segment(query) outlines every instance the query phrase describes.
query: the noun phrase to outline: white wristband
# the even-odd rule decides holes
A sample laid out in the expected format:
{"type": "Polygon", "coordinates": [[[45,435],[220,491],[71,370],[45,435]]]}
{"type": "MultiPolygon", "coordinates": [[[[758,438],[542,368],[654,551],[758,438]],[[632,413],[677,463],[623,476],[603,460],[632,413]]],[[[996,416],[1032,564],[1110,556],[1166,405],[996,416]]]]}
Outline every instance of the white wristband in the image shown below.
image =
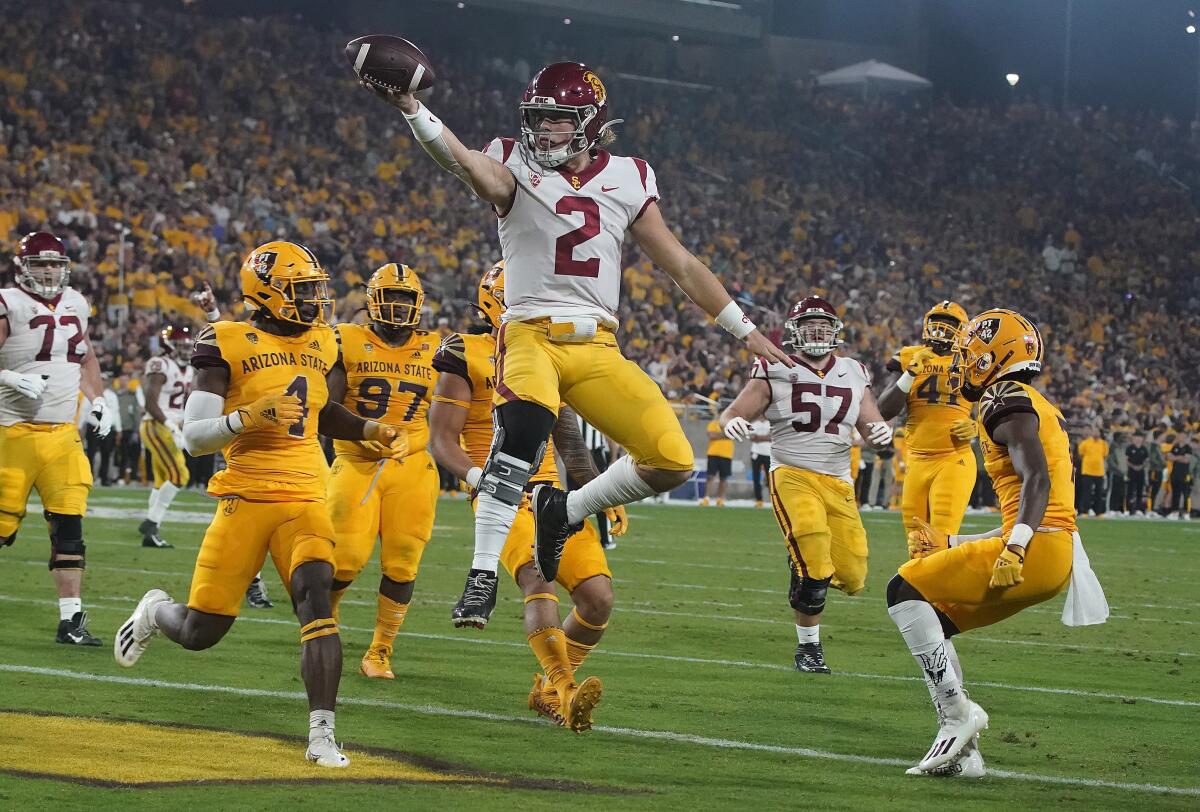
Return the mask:
{"type": "Polygon", "coordinates": [[[208,322],[214,322],[219,320],[220,316],[220,310],[215,308],[213,310],[209,311],[204,314],[205,318],[208,322]]]}
{"type": "Polygon", "coordinates": [[[472,489],[476,489],[483,473],[482,467],[474,466],[465,475],[464,480],[472,489]]]}
{"type": "Polygon", "coordinates": [[[716,317],[716,323],[735,337],[739,339],[743,339],[757,328],[748,318],[735,301],[730,301],[716,317]]]}
{"type": "Polygon", "coordinates": [[[906,371],[896,380],[896,385],[899,390],[905,393],[909,393],[911,390],[915,382],[915,377],[906,371]]]}
{"type": "Polygon", "coordinates": [[[1034,533],[1033,529],[1029,525],[1023,524],[1016,524],[1009,533],[1009,537],[1006,544],[1010,546],[1016,546],[1024,549],[1032,538],[1034,533]]]}
{"type": "Polygon", "coordinates": [[[441,134],[444,128],[442,121],[432,114],[422,103],[418,101],[418,109],[414,114],[402,113],[419,142],[426,143],[436,140],[441,134]]]}

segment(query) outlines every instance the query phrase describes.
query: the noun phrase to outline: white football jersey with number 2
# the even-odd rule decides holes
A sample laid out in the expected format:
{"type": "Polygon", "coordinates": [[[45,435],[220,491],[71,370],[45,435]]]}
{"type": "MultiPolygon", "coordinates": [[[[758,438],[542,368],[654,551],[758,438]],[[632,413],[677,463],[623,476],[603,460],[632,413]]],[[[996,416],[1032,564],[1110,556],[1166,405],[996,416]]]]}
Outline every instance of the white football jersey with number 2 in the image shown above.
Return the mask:
{"type": "Polygon", "coordinates": [[[851,482],[850,455],[853,427],[857,421],[864,392],[871,384],[870,374],[860,362],[846,357],[832,356],[821,370],[815,369],[796,356],[792,356],[798,364],[791,368],[759,358],[752,368],[751,377],[766,380],[771,388],[771,400],[765,414],[771,425],[771,467],[790,466],[832,476],[851,482]]]}
{"type": "Polygon", "coordinates": [[[90,308],[83,295],[73,288],[65,287],[54,302],[48,303],[16,287],[0,289],[0,316],[7,319],[9,335],[0,350],[0,368],[31,375],[41,375],[47,379],[47,386],[39,398],[31,399],[7,387],[0,387],[0,425],[10,426],[19,422],[57,424],[74,423],[79,405],[81,365],[90,348],[87,335],[90,308]]]}
{"type": "Polygon", "coordinates": [[[505,266],[506,321],[525,321],[547,317],[592,317],[615,329],[622,274],[622,244],[626,232],[658,195],[655,175],[643,159],[615,156],[601,149],[586,168],[576,175],[562,168],[547,169],[534,162],[514,139],[498,138],[489,143],[483,152],[506,166],[516,179],[515,197],[508,212],[497,212],[499,234],[505,266]]]}

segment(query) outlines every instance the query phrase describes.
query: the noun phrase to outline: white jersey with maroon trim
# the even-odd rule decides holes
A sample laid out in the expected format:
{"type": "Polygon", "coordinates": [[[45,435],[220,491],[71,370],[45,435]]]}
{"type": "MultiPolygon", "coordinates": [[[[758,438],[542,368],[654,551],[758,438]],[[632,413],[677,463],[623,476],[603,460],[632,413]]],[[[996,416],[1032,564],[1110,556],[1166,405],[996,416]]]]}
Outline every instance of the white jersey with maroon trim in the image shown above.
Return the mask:
{"type": "Polygon", "coordinates": [[[505,266],[505,321],[524,321],[546,317],[593,317],[615,329],[622,274],[622,243],[627,230],[659,195],[653,170],[643,159],[614,156],[603,150],[577,175],[561,168],[547,169],[534,162],[514,139],[498,138],[489,143],[484,152],[506,166],[516,178],[515,198],[508,212],[499,212],[498,229],[505,266]]]}
{"type": "MultiPolygon", "coordinates": [[[[148,360],[145,369],[145,379],[154,374],[161,374],[166,378],[158,394],[158,407],[168,421],[175,421],[182,426],[184,405],[191,386],[194,369],[189,365],[182,367],[172,358],[165,356],[155,356],[148,360]]],[[[147,409],[143,415],[143,420],[154,420],[147,409]]]]}
{"type": "Polygon", "coordinates": [[[81,364],[90,349],[87,334],[90,307],[81,293],[69,287],[63,289],[59,296],[49,302],[33,296],[20,287],[0,288],[0,318],[7,318],[9,336],[0,348],[0,368],[47,378],[47,386],[39,398],[31,399],[7,387],[0,387],[0,425],[9,426],[19,422],[56,424],[74,423],[77,415],[81,377],[81,364]]]}
{"type": "Polygon", "coordinates": [[[771,425],[771,449],[772,467],[789,466],[837,477],[851,483],[850,454],[853,427],[857,421],[864,392],[871,384],[870,374],[861,363],[848,357],[830,356],[820,370],[810,366],[800,357],[792,355],[798,366],[791,368],[759,358],[752,369],[750,377],[767,380],[771,388],[771,400],[765,414],[771,425]]]}

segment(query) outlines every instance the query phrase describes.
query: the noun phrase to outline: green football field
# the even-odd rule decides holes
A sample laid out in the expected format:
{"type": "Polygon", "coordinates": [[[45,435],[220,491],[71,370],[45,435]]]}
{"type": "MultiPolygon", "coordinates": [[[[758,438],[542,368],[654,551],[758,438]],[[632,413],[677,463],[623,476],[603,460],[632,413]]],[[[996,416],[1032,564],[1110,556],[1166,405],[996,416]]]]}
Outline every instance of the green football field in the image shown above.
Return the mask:
{"type": "MultiPolygon", "coordinates": [[[[213,501],[192,492],[179,496],[163,529],[175,550],[142,549],[136,531],[146,491],[107,489],[92,494],[84,604],[104,648],[74,649],[54,643],[57,604],[45,564],[49,546],[35,505],[15,545],[0,551],[0,808],[296,808],[301,805],[400,805],[418,809],[560,808],[566,804],[602,809],[811,808],[815,809],[1046,808],[1194,809],[1200,806],[1199,579],[1200,522],[1085,520],[1082,534],[1114,611],[1106,626],[1070,629],[1059,622],[1063,598],[958,640],[969,691],[992,715],[980,744],[991,775],[979,782],[913,778],[903,774],[926,750],[936,729],[928,694],[884,607],[884,586],[904,556],[899,520],[895,513],[865,513],[872,546],[870,588],[859,598],[832,597],[822,627],[832,677],[798,674],[790,666],[796,639],[787,604],[785,550],[768,510],[639,505],[631,509],[631,532],[610,555],[617,605],[606,639],[583,668],[606,684],[594,731],[579,736],[541,722],[525,706],[536,662],[524,642],[517,588],[503,579],[500,604],[486,631],[457,631],[447,619],[468,565],[473,523],[465,501],[444,499],[393,664],[396,681],[370,681],[358,675],[358,660],[371,635],[378,567],[371,563],[342,606],[345,664],[336,728],[353,765],[335,775],[301,761],[308,716],[298,671],[298,633],[275,575],[269,577],[276,608],[248,610],[216,649],[193,654],[157,637],[135,670],[120,669],[111,658],[112,635],[147,588],[160,587],[182,600],[213,501]]],[[[995,516],[970,517],[965,532],[995,526],[995,516]]]]}

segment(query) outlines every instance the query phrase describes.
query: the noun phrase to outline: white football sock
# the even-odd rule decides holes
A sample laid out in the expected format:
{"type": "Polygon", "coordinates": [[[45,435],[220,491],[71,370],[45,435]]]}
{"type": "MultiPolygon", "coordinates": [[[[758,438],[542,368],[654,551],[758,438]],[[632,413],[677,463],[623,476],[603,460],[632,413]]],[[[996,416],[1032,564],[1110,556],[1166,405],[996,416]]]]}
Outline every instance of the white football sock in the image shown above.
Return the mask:
{"type": "Polygon", "coordinates": [[[174,498],[180,489],[171,482],[165,482],[160,488],[156,489],[157,498],[152,505],[147,514],[147,518],[157,524],[161,522],[174,498]]]}
{"type": "Polygon", "coordinates": [[[310,712],[310,723],[309,738],[310,742],[322,737],[327,734],[331,734],[334,730],[335,711],[331,710],[315,710],[310,712]]]}
{"type": "Polygon", "coordinates": [[[960,680],[947,653],[947,643],[934,608],[927,602],[916,600],[907,600],[890,607],[888,611],[913,655],[922,669],[929,692],[936,708],[946,715],[958,715],[959,710],[965,706],[965,698],[962,692],[960,680]]]}
{"type": "Polygon", "coordinates": [[[80,597],[70,597],[66,598],[59,598],[60,620],[71,620],[74,615],[82,610],[82,601],[80,597]]]}
{"type": "Polygon", "coordinates": [[[158,501],[161,488],[156,487],[151,490],[148,500],[148,506],[146,514],[146,518],[150,521],[157,522],[153,517],[157,515],[161,516],[161,514],[156,514],[158,501]]]}
{"type": "Polygon", "coordinates": [[[819,624],[807,627],[798,625],[796,627],[798,638],[800,644],[810,644],[819,643],[819,624]]]}
{"type": "Polygon", "coordinates": [[[947,656],[951,664],[960,683],[964,682],[962,667],[952,639],[948,638],[945,641],[945,647],[947,656]]]}
{"type": "Polygon", "coordinates": [[[516,515],[518,508],[500,501],[490,493],[481,492],[478,497],[475,522],[475,549],[471,568],[496,573],[500,554],[504,547],[516,515]]]}
{"type": "Polygon", "coordinates": [[[628,504],[655,495],[656,491],[639,476],[636,470],[636,464],[630,455],[626,455],[615,462],[604,472],[582,487],[569,493],[567,497],[567,516],[569,524],[576,524],[583,521],[586,517],[602,511],[607,508],[628,504]]]}

